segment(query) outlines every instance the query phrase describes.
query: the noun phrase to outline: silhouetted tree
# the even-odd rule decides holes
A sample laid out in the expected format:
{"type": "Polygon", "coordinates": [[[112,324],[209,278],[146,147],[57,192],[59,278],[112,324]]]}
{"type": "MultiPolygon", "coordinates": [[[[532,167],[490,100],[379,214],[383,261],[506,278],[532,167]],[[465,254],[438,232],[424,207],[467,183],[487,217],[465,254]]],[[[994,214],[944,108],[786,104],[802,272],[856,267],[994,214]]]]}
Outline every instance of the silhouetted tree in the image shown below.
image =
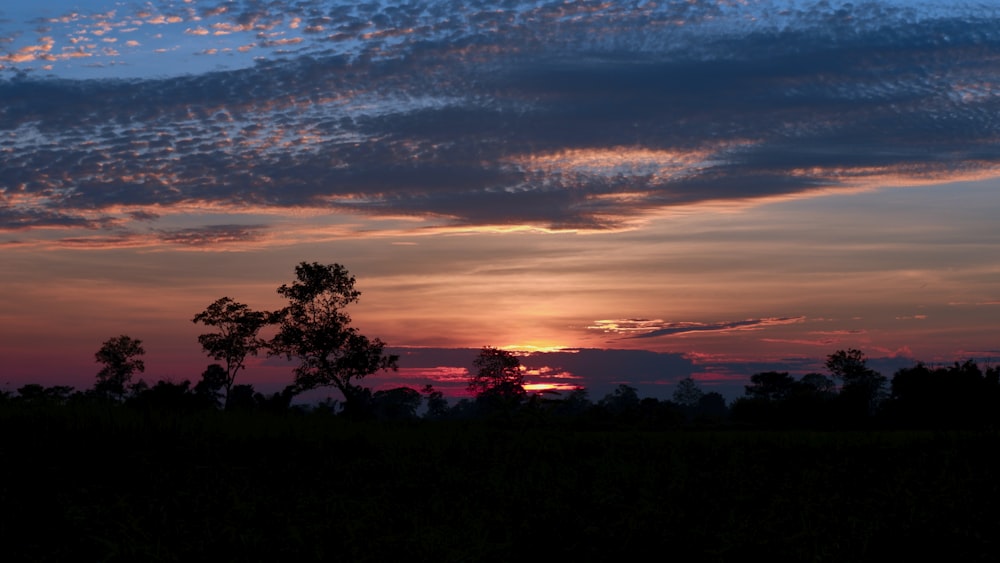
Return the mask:
{"type": "Polygon", "coordinates": [[[362,388],[355,383],[367,376],[382,370],[397,369],[398,356],[383,354],[385,344],[378,338],[370,340],[350,326],[351,318],[344,310],[346,306],[357,301],[361,293],[355,289],[355,280],[341,264],[301,263],[295,269],[296,281],[289,285],[281,285],[276,291],[289,301],[288,305],[273,315],[273,320],[278,326],[278,331],[269,344],[270,354],[299,359],[299,365],[295,369],[295,385],[299,391],[324,386],[334,386],[344,395],[345,409],[362,400],[362,388]]]}
{"type": "Polygon", "coordinates": [[[18,397],[19,401],[36,405],[64,405],[73,392],[73,388],[69,386],[55,386],[45,387],[39,384],[27,384],[17,389],[18,397]]]}
{"type": "Polygon", "coordinates": [[[211,304],[202,312],[193,317],[192,322],[218,328],[218,332],[199,335],[198,340],[204,350],[211,358],[225,362],[225,370],[226,376],[224,381],[225,397],[227,398],[238,371],[245,368],[245,360],[248,355],[255,355],[265,343],[257,337],[259,332],[267,323],[267,315],[263,312],[251,310],[247,305],[235,301],[228,297],[222,297],[211,304]]]}
{"type": "Polygon", "coordinates": [[[477,402],[470,400],[467,398],[462,398],[449,408],[448,419],[465,420],[477,418],[481,414],[482,410],[477,402]]]}
{"type": "Polygon", "coordinates": [[[787,372],[781,372],[770,371],[755,374],[751,376],[751,385],[745,387],[745,395],[750,398],[771,401],[779,401],[787,398],[793,391],[794,386],[796,382],[787,372]]]}
{"type": "Polygon", "coordinates": [[[973,360],[960,363],[956,362],[953,366],[931,369],[921,362],[910,368],[903,368],[897,371],[891,380],[891,396],[885,413],[895,424],[910,427],[943,429],[948,428],[975,428],[990,424],[995,421],[998,404],[998,394],[997,383],[984,374],[973,360]]]}
{"type": "Polygon", "coordinates": [[[255,393],[253,386],[249,384],[238,384],[233,386],[230,392],[229,398],[225,406],[226,411],[247,411],[256,408],[255,393]]]}
{"type": "Polygon", "coordinates": [[[797,392],[802,392],[828,398],[834,395],[835,391],[835,382],[827,376],[820,373],[808,373],[801,377],[795,388],[797,392]]]}
{"type": "Polygon", "coordinates": [[[637,390],[625,384],[619,384],[613,391],[605,396],[599,403],[601,407],[607,410],[609,414],[618,418],[637,418],[640,401],[637,390]]]}
{"type": "Polygon", "coordinates": [[[668,401],[664,403],[654,397],[647,397],[640,400],[637,411],[640,420],[644,425],[651,426],[664,426],[674,422],[666,416],[670,411],[669,407],[672,403],[668,401]]]}
{"type": "MultiPolygon", "coordinates": [[[[229,381],[227,371],[219,364],[210,364],[201,375],[201,378],[194,388],[195,395],[202,397],[216,407],[220,406],[220,399],[224,399],[228,393],[224,394],[222,391],[226,386],[227,381],[229,381]]],[[[222,406],[226,406],[223,401],[222,406]]]]}
{"type": "Polygon", "coordinates": [[[478,400],[492,403],[509,405],[518,403],[526,394],[524,387],[524,375],[519,361],[515,355],[511,352],[487,346],[483,348],[473,362],[476,372],[471,379],[468,386],[469,391],[475,394],[478,400]]]}
{"type": "Polygon", "coordinates": [[[677,387],[672,396],[674,402],[683,407],[696,407],[701,399],[704,393],[697,384],[691,377],[687,377],[678,382],[677,387]]]}
{"type": "Polygon", "coordinates": [[[825,365],[832,375],[842,382],[840,396],[840,400],[847,405],[848,409],[869,415],[873,415],[883,397],[886,378],[877,372],[867,367],[867,358],[860,350],[854,349],[840,350],[828,356],[825,365]]]}
{"type": "Polygon", "coordinates": [[[282,391],[273,393],[269,396],[259,392],[253,394],[254,407],[260,411],[267,412],[274,414],[280,414],[288,412],[291,406],[291,402],[295,394],[295,388],[292,386],[286,386],[282,391]]]}
{"type": "Polygon", "coordinates": [[[703,394],[699,399],[696,412],[696,416],[704,420],[708,420],[714,422],[722,421],[728,414],[728,408],[724,397],[719,392],[709,392],[703,394]]]}
{"type": "Polygon", "coordinates": [[[147,389],[134,392],[126,403],[130,407],[149,409],[158,409],[166,411],[193,411],[203,409],[211,405],[203,398],[192,392],[190,380],[184,380],[179,383],[164,380],[160,380],[147,389]]]}
{"type": "Polygon", "coordinates": [[[557,414],[567,416],[579,416],[594,406],[592,402],[589,398],[589,391],[583,387],[577,387],[566,394],[563,400],[558,403],[555,410],[557,414]]]}
{"type": "Polygon", "coordinates": [[[425,414],[425,418],[434,420],[441,419],[447,416],[448,408],[448,403],[442,392],[435,390],[431,384],[426,384],[421,391],[424,396],[427,403],[427,410],[425,414]]]}
{"type": "Polygon", "coordinates": [[[144,361],[138,357],[145,353],[140,340],[124,335],[120,335],[104,342],[99,350],[95,354],[95,360],[105,366],[98,372],[95,391],[105,396],[114,398],[119,401],[123,399],[127,386],[135,373],[142,373],[145,368],[144,361]]]}
{"type": "Polygon", "coordinates": [[[377,391],[372,395],[372,410],[375,417],[381,420],[407,420],[416,418],[416,413],[420,406],[422,399],[420,392],[408,387],[398,387],[393,389],[377,391]]]}
{"type": "Polygon", "coordinates": [[[339,408],[340,402],[332,397],[326,397],[315,405],[313,412],[328,415],[335,415],[339,408]]]}

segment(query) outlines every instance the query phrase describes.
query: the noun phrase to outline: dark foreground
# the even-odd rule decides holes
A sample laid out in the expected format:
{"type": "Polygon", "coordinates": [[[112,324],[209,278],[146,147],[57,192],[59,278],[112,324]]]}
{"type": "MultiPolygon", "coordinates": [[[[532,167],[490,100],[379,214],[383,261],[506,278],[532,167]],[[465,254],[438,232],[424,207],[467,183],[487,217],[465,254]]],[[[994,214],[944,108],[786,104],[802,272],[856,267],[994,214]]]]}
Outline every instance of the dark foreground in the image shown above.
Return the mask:
{"type": "Polygon", "coordinates": [[[454,422],[401,424],[353,423],[328,416],[276,416],[234,413],[158,414],[127,409],[62,409],[0,412],[0,559],[7,561],[293,561],[406,561],[633,560],[652,550],[654,560],[743,561],[757,556],[788,561],[875,561],[946,556],[948,560],[995,560],[1000,553],[1000,436],[996,433],[668,431],[580,431],[569,428],[515,427],[454,422]]]}

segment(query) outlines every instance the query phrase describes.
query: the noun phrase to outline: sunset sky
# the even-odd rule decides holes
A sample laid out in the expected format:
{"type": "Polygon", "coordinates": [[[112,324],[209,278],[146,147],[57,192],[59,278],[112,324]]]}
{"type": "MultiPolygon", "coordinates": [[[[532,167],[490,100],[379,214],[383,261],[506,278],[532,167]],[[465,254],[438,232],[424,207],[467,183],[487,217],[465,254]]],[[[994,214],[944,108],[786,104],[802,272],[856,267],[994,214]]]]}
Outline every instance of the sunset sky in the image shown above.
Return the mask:
{"type": "MultiPolygon", "coordinates": [[[[192,317],[222,295],[264,310],[282,306],[276,287],[291,282],[298,262],[342,263],[356,277],[362,300],[349,311],[364,334],[384,339],[401,357],[399,372],[368,378],[374,388],[431,383],[455,397],[463,391],[476,349],[488,345],[521,351],[533,385],[587,386],[596,400],[622,382],[646,396],[669,397],[677,380],[689,376],[733,399],[754,372],[820,372],[825,355],[850,347],[863,349],[885,375],[913,362],[996,361],[1000,353],[1000,9],[996,2],[604,1],[422,1],[404,2],[155,0],[147,2],[34,0],[0,6],[0,389],[11,391],[28,382],[90,387],[98,370],[93,353],[110,337],[125,333],[145,343],[146,381],[196,379],[211,360],[201,351],[192,317]]],[[[288,364],[261,356],[237,380],[271,391],[292,381],[288,364]]]]}

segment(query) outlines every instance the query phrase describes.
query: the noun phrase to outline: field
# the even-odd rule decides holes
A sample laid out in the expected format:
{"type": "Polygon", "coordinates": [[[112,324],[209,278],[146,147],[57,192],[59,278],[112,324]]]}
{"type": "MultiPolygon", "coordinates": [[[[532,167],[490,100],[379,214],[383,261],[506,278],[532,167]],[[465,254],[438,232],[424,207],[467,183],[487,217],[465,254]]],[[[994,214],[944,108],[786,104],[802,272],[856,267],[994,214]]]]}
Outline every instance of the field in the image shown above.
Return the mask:
{"type": "Polygon", "coordinates": [[[875,561],[913,556],[942,556],[952,560],[993,560],[1000,552],[1000,490],[997,433],[869,432],[757,432],[726,429],[652,432],[626,429],[596,431],[518,423],[510,425],[452,422],[358,423],[330,416],[221,413],[182,414],[134,411],[126,408],[62,407],[0,410],[0,557],[5,561],[174,561],[211,558],[217,561],[506,561],[538,557],[562,560],[632,560],[651,550],[656,560],[741,561],[757,556],[790,561],[875,561]]]}

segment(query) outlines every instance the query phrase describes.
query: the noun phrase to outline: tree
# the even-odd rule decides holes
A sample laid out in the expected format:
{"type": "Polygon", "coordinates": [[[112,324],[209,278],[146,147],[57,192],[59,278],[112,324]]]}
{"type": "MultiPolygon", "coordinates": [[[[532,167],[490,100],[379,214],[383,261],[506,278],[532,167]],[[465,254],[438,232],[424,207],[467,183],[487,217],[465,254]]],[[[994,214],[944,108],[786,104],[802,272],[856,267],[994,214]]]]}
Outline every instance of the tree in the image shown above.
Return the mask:
{"type": "Polygon", "coordinates": [[[585,387],[579,386],[568,393],[560,406],[560,412],[567,414],[579,414],[594,406],[589,397],[589,392],[585,387]]]}
{"type": "Polygon", "coordinates": [[[525,396],[524,381],[524,375],[519,361],[515,355],[508,351],[486,346],[481,351],[473,362],[476,373],[471,379],[467,389],[481,399],[498,399],[504,402],[518,401],[525,396]]]}
{"type": "Polygon", "coordinates": [[[745,386],[745,394],[747,397],[770,401],[779,401],[788,397],[794,389],[795,381],[787,372],[768,371],[755,374],[751,376],[751,381],[752,385],[745,386]]]}
{"type": "Polygon", "coordinates": [[[692,377],[686,377],[679,382],[672,396],[673,402],[684,407],[696,407],[704,394],[692,377]]]}
{"type": "Polygon", "coordinates": [[[424,416],[429,419],[441,419],[447,416],[448,410],[448,403],[441,391],[435,390],[431,384],[426,384],[421,391],[421,394],[425,396],[427,403],[427,410],[424,416]]]}
{"type": "MultiPolygon", "coordinates": [[[[217,408],[220,406],[220,398],[227,399],[229,397],[224,397],[220,390],[225,389],[228,378],[226,370],[219,364],[213,364],[208,365],[202,374],[201,378],[195,386],[194,391],[196,395],[202,398],[208,403],[217,408]]],[[[221,406],[225,406],[224,401],[221,406]]],[[[228,389],[226,393],[228,396],[228,389]]]]}
{"type": "Polygon", "coordinates": [[[394,389],[376,391],[372,397],[372,410],[375,417],[381,420],[409,420],[414,419],[423,399],[419,391],[408,387],[399,387],[394,389]]]}
{"type": "Polygon", "coordinates": [[[107,339],[95,355],[96,362],[105,365],[98,373],[95,389],[98,393],[114,398],[120,402],[124,396],[126,387],[136,372],[143,373],[145,368],[144,361],[138,357],[146,354],[139,340],[123,335],[107,339]]]}
{"type": "Polygon", "coordinates": [[[299,364],[295,369],[295,387],[299,391],[325,386],[334,386],[345,396],[345,409],[350,410],[353,404],[363,400],[362,388],[355,382],[381,370],[397,369],[398,356],[383,354],[385,343],[377,338],[369,339],[350,326],[351,318],[343,309],[358,300],[360,292],[355,289],[355,280],[341,264],[302,263],[295,267],[296,281],[289,285],[284,284],[276,291],[288,300],[288,305],[272,315],[272,321],[279,326],[277,332],[268,345],[271,355],[282,355],[289,359],[298,358],[299,364]]]}
{"type": "Polygon", "coordinates": [[[817,373],[807,373],[801,377],[797,383],[796,388],[800,393],[809,394],[825,398],[834,395],[835,384],[833,380],[823,374],[817,373]]]}
{"type": "Polygon", "coordinates": [[[607,410],[611,414],[615,416],[623,417],[636,414],[638,410],[640,402],[637,389],[625,384],[619,384],[613,392],[607,394],[604,398],[600,400],[599,405],[607,410]]]}
{"type": "Polygon", "coordinates": [[[222,297],[211,304],[202,312],[194,316],[192,322],[199,323],[218,328],[218,332],[203,334],[197,337],[204,350],[211,358],[225,362],[226,375],[223,384],[227,400],[238,371],[245,368],[246,355],[256,355],[264,343],[257,335],[263,326],[267,324],[267,315],[263,312],[251,310],[247,305],[235,301],[228,297],[222,297]]]}
{"type": "Polygon", "coordinates": [[[728,408],[724,397],[719,392],[712,392],[704,393],[699,399],[697,407],[697,416],[710,419],[724,419],[728,413],[728,408]]]}
{"type": "Polygon", "coordinates": [[[841,379],[845,386],[859,379],[863,379],[869,370],[866,365],[867,359],[862,351],[855,349],[850,349],[846,350],[840,350],[827,356],[825,364],[827,368],[835,378],[841,379]]]}
{"type": "Polygon", "coordinates": [[[73,392],[72,386],[57,386],[45,387],[39,384],[27,384],[17,389],[18,397],[19,401],[39,405],[64,405],[73,392]]]}
{"type": "Polygon", "coordinates": [[[867,357],[859,350],[853,349],[838,351],[828,356],[825,364],[827,368],[834,377],[841,380],[842,384],[840,398],[850,404],[856,405],[870,415],[874,414],[883,395],[886,382],[886,378],[877,372],[867,367],[867,357]]]}

